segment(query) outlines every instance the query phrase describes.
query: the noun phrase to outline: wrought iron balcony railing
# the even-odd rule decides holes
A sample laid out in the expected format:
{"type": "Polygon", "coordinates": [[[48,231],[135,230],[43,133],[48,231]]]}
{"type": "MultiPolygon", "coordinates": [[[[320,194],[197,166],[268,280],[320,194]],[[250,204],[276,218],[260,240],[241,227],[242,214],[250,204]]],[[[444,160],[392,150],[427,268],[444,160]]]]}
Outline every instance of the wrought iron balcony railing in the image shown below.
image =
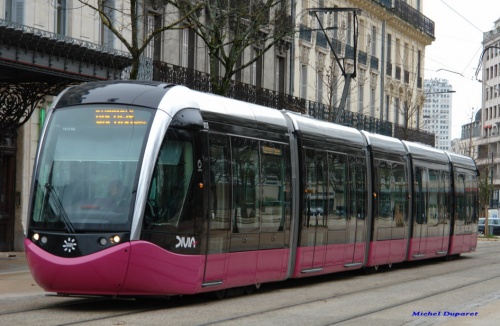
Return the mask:
{"type": "Polygon", "coordinates": [[[386,75],[390,77],[392,77],[392,71],[393,71],[392,67],[392,63],[388,62],[386,64],[386,75]]]}
{"type": "Polygon", "coordinates": [[[305,41],[311,42],[312,36],[312,30],[308,27],[302,24],[300,24],[299,29],[299,35],[300,39],[307,40],[305,41]]]}
{"type": "Polygon", "coordinates": [[[400,0],[373,0],[383,7],[390,11],[394,12],[395,15],[412,25],[419,30],[431,37],[435,38],[435,25],[433,21],[424,15],[414,8],[409,5],[404,1],[400,0]]]}
{"type": "Polygon", "coordinates": [[[379,70],[379,59],[377,57],[371,56],[370,59],[370,68],[377,70],[379,70]]]}
{"type": "Polygon", "coordinates": [[[410,82],[410,72],[406,70],[404,70],[404,83],[409,84],[410,82]]]}
{"type": "Polygon", "coordinates": [[[327,42],[327,40],[325,34],[322,32],[317,32],[316,35],[316,45],[321,47],[326,48],[328,47],[327,42]]]}
{"type": "MultiPolygon", "coordinates": [[[[396,133],[404,139],[417,141],[432,145],[434,144],[434,136],[430,137],[428,133],[401,126],[395,126],[393,123],[362,114],[340,109],[336,107],[333,108],[325,104],[311,101],[255,86],[233,81],[229,90],[228,97],[277,109],[284,109],[300,113],[309,115],[317,119],[327,121],[336,121],[341,124],[374,133],[390,136],[396,136],[396,133]]],[[[163,62],[154,61],[153,80],[183,85],[192,89],[204,92],[212,92],[211,84],[209,76],[205,73],[163,62]]]]}

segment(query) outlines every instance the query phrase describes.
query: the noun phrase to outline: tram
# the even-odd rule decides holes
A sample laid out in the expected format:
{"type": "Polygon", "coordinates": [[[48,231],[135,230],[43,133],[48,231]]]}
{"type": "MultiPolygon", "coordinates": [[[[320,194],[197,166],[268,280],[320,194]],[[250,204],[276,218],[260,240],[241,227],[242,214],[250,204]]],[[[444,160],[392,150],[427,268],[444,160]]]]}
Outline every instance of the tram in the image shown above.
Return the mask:
{"type": "Polygon", "coordinates": [[[27,260],[34,279],[45,291],[65,295],[129,296],[169,296],[257,287],[264,283],[379,266],[439,257],[452,257],[475,250],[477,242],[478,170],[471,158],[425,146],[313,119],[305,115],[263,107],[164,83],[131,81],[89,83],[68,88],[55,99],[47,115],[35,161],[25,246],[27,260]]]}

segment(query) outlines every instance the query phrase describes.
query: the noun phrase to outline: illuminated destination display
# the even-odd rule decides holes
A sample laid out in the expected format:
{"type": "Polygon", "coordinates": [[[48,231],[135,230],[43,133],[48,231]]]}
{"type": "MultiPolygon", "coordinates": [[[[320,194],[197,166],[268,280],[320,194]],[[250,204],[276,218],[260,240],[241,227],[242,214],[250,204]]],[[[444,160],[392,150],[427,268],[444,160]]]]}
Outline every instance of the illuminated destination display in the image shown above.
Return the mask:
{"type": "Polygon", "coordinates": [[[122,125],[126,126],[135,125],[145,125],[148,123],[144,120],[137,120],[134,113],[134,109],[95,109],[95,121],[96,125],[116,125],[114,126],[122,125]]]}
{"type": "Polygon", "coordinates": [[[282,150],[278,148],[275,148],[267,146],[262,146],[262,153],[265,154],[280,156],[282,155],[282,150]]]}

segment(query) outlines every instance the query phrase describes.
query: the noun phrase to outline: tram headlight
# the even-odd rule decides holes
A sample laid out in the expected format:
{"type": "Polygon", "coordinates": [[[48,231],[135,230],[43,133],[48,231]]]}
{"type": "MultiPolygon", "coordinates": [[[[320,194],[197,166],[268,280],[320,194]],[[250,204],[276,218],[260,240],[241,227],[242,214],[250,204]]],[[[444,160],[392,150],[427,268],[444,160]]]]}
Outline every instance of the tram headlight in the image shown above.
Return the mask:
{"type": "Polygon", "coordinates": [[[40,235],[38,233],[34,233],[32,237],[33,242],[37,242],[40,238],[40,235]]]}
{"type": "Polygon", "coordinates": [[[116,235],[114,237],[113,235],[110,239],[110,242],[114,244],[118,244],[121,240],[120,236],[116,235]]]}
{"type": "Polygon", "coordinates": [[[106,238],[104,237],[103,237],[99,239],[99,244],[103,246],[105,246],[108,242],[106,238]]]}

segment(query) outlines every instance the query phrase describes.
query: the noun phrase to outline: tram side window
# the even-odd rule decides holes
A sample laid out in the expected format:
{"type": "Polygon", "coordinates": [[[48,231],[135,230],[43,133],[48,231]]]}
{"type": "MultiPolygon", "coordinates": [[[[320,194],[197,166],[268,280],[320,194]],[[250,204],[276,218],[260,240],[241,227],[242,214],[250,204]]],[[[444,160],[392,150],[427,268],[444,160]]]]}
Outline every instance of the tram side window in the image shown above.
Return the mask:
{"type": "Polygon", "coordinates": [[[397,227],[402,226],[403,223],[407,221],[408,203],[408,182],[406,170],[404,164],[394,164],[393,169],[393,173],[395,181],[395,188],[394,192],[395,208],[394,207],[395,215],[395,221],[397,227]]]}
{"type": "Polygon", "coordinates": [[[428,169],[429,176],[428,189],[428,200],[427,211],[426,215],[428,218],[428,222],[430,225],[434,225],[438,224],[439,217],[442,207],[440,207],[441,188],[440,181],[440,170],[428,169]]]}
{"type": "Polygon", "coordinates": [[[282,231],[284,226],[285,216],[285,208],[286,198],[285,187],[287,183],[286,177],[285,150],[284,145],[260,141],[261,157],[261,187],[260,191],[262,200],[261,205],[261,231],[273,232],[282,231]]]}
{"type": "Polygon", "coordinates": [[[224,135],[210,134],[209,143],[210,141],[210,183],[211,187],[210,192],[210,212],[211,216],[210,229],[229,229],[230,224],[231,202],[231,193],[232,179],[230,173],[230,162],[229,143],[227,137],[224,135]]]}
{"type": "Polygon", "coordinates": [[[464,176],[465,182],[465,191],[464,195],[465,214],[464,218],[466,224],[475,223],[477,222],[478,202],[478,195],[477,188],[478,190],[477,181],[477,176],[468,174],[464,176]]]}
{"type": "Polygon", "coordinates": [[[290,194],[286,189],[290,182],[287,177],[290,173],[286,159],[288,155],[288,148],[281,144],[240,137],[231,137],[231,150],[232,156],[231,160],[232,204],[232,231],[236,233],[253,232],[275,232],[284,231],[286,218],[289,214],[286,210],[290,194]]]}
{"type": "Polygon", "coordinates": [[[426,168],[422,167],[415,167],[415,184],[414,186],[416,198],[415,202],[416,208],[416,224],[422,224],[427,223],[427,217],[426,213],[427,213],[426,209],[428,200],[428,172],[426,168]]]}
{"type": "Polygon", "coordinates": [[[328,214],[328,228],[331,230],[345,228],[345,222],[347,206],[347,168],[348,170],[347,156],[342,154],[334,153],[328,153],[328,190],[327,201],[328,211],[324,214],[328,214]]]}
{"type": "Polygon", "coordinates": [[[304,206],[304,218],[306,226],[319,225],[326,225],[325,217],[326,209],[325,193],[327,189],[325,170],[325,164],[324,159],[325,153],[310,149],[306,149],[305,165],[306,169],[306,174],[305,178],[306,186],[305,193],[306,191],[304,206]]]}
{"type": "Polygon", "coordinates": [[[375,187],[377,195],[375,209],[375,218],[377,218],[380,227],[398,227],[403,226],[406,219],[407,205],[407,180],[404,165],[395,162],[375,160],[375,187]]]}
{"type": "Polygon", "coordinates": [[[439,222],[445,224],[449,223],[450,217],[449,213],[450,209],[450,173],[447,171],[441,171],[441,196],[439,200],[441,208],[439,218],[439,222]]]}
{"type": "Polygon", "coordinates": [[[352,157],[349,159],[350,163],[350,181],[349,190],[350,188],[351,215],[359,219],[365,219],[366,215],[367,206],[366,199],[366,163],[364,158],[358,157],[352,157]]]}
{"type": "Polygon", "coordinates": [[[473,223],[477,223],[478,221],[479,204],[478,183],[478,179],[476,175],[470,175],[469,178],[468,195],[469,201],[469,205],[471,212],[471,217],[470,222],[473,223]]]}
{"type": "Polygon", "coordinates": [[[455,189],[457,204],[456,215],[457,213],[457,220],[464,222],[467,214],[467,203],[465,189],[466,191],[466,178],[465,174],[460,173],[455,175],[455,189]]]}
{"type": "Polygon", "coordinates": [[[260,182],[259,163],[259,144],[258,140],[245,138],[233,137],[231,139],[233,181],[233,232],[258,232],[260,229],[260,215],[259,202],[260,200],[258,188],[260,182]]]}
{"type": "Polygon", "coordinates": [[[185,131],[172,129],[167,132],[167,136],[163,143],[158,156],[152,179],[148,197],[148,210],[145,217],[146,229],[164,229],[168,227],[178,227],[181,222],[181,217],[191,215],[186,213],[192,205],[188,202],[189,198],[188,193],[190,186],[193,170],[193,148],[190,135],[185,131]]]}

